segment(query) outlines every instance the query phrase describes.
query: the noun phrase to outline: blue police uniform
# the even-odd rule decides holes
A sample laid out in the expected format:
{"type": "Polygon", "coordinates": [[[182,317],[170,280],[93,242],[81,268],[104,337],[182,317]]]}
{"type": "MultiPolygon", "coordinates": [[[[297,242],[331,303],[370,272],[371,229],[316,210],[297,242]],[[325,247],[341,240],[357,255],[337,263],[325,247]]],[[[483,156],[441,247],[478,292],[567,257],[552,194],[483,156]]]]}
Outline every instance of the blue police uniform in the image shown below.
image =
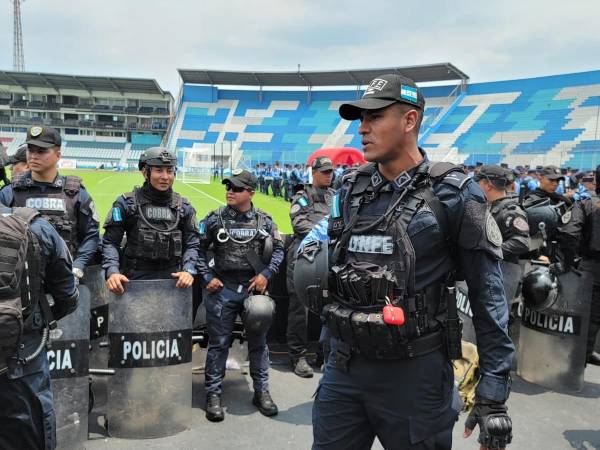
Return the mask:
{"type": "Polygon", "coordinates": [[[273,180],[272,185],[273,195],[276,197],[281,196],[281,185],[282,171],[280,167],[279,166],[275,166],[272,170],[272,174],[273,180]]]}
{"type": "MultiPolygon", "coordinates": [[[[375,346],[373,330],[386,330],[375,325],[365,342],[357,332],[348,339],[349,327],[338,320],[336,309],[344,320],[348,311],[338,292],[350,278],[329,286],[334,303],[325,307],[323,315],[330,338],[331,352],[315,398],[313,409],[313,449],[370,448],[376,435],[385,448],[404,449],[451,449],[452,429],[459,413],[454,405],[453,371],[443,338],[435,337],[445,330],[435,318],[452,298],[440,297],[439,292],[458,269],[468,284],[479,350],[481,378],[476,391],[479,397],[502,403],[509,395],[509,374],[514,348],[508,333],[508,310],[499,263],[501,236],[485,204],[486,200],[477,183],[460,171],[448,171],[440,176],[425,178],[431,164],[425,159],[420,165],[390,181],[386,180],[371,163],[346,178],[341,189],[334,198],[328,224],[328,240],[337,241],[338,248],[332,252],[333,265],[337,254],[343,254],[337,270],[354,261],[356,270],[364,262],[395,267],[393,276],[404,277],[404,292],[415,293],[399,297],[406,316],[406,323],[395,330],[400,336],[399,343],[384,349],[375,346]],[[424,191],[413,190],[421,183],[430,183],[424,191]],[[402,255],[407,255],[404,265],[400,262],[402,255]],[[398,234],[387,235],[394,228],[398,234]],[[389,219],[378,222],[383,215],[389,219]],[[342,232],[347,227],[351,235],[342,232]]],[[[323,238],[325,220],[318,224],[302,243],[323,238]]]]}
{"type": "MultiPolygon", "coordinates": [[[[253,206],[249,211],[241,213],[230,207],[224,207],[208,214],[200,224],[200,247],[198,263],[198,272],[206,286],[215,276],[223,282],[224,287],[216,293],[207,293],[204,299],[206,308],[209,339],[205,370],[205,385],[207,394],[221,394],[221,387],[225,374],[227,358],[236,319],[243,311],[243,303],[249,294],[247,290],[251,278],[258,272],[270,280],[277,271],[284,257],[283,244],[276,226],[269,215],[253,206]],[[208,250],[214,251],[214,265],[209,264],[208,250]],[[272,253],[269,258],[264,250],[272,244],[272,253]]],[[[258,335],[248,333],[248,347],[250,370],[255,392],[268,391],[268,378],[269,356],[265,333],[258,335]]]]}
{"type": "Polygon", "coordinates": [[[0,190],[0,203],[10,207],[31,207],[39,211],[43,217],[53,225],[65,241],[74,258],[73,267],[83,271],[87,266],[93,262],[99,243],[99,220],[93,200],[83,185],[79,177],[57,175],[56,179],[50,183],[36,181],[32,179],[31,172],[26,172],[18,177],[9,185],[0,190]]]}
{"type": "Polygon", "coordinates": [[[188,200],[171,191],[161,194],[151,188],[146,181],[143,187],[122,195],[117,198],[108,214],[104,225],[105,231],[102,241],[103,263],[107,278],[116,273],[122,273],[131,279],[171,279],[171,273],[182,271],[195,275],[199,246],[199,238],[195,211],[188,200]],[[125,247],[121,253],[121,245],[124,235],[128,236],[125,247]]]}
{"type": "MultiPolygon", "coordinates": [[[[19,363],[17,358],[25,358],[33,354],[42,341],[42,331],[48,319],[43,316],[39,301],[25,320],[23,333],[17,357],[9,359],[7,372],[0,375],[0,449],[40,449],[53,450],[56,445],[56,426],[48,362],[45,349],[26,364],[19,363]]],[[[51,309],[55,321],[76,310],[78,295],[72,269],[71,257],[64,241],[50,223],[38,216],[30,223],[30,231],[37,239],[40,248],[41,278],[45,292],[53,296],[55,302],[51,309]]],[[[10,211],[0,209],[1,214],[10,211]]]]}

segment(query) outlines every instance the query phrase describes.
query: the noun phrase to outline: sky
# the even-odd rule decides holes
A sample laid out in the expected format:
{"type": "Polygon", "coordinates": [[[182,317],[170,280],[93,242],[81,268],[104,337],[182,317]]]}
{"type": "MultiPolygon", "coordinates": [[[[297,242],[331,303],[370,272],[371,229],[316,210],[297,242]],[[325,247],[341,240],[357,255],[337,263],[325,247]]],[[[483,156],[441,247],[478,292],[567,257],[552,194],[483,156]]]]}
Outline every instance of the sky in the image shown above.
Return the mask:
{"type": "MultiPolygon", "coordinates": [[[[471,83],[594,70],[600,70],[600,0],[553,0],[451,1],[435,0],[407,2],[399,0],[356,1],[304,0],[51,0],[25,0],[22,4],[22,22],[26,71],[68,74],[154,78],[175,96],[180,88],[176,68],[275,71],[295,71],[300,63],[302,70],[330,70],[401,66],[449,62],[468,74],[471,83]]],[[[12,70],[13,3],[9,0],[2,0],[0,6],[0,70],[12,70]]]]}

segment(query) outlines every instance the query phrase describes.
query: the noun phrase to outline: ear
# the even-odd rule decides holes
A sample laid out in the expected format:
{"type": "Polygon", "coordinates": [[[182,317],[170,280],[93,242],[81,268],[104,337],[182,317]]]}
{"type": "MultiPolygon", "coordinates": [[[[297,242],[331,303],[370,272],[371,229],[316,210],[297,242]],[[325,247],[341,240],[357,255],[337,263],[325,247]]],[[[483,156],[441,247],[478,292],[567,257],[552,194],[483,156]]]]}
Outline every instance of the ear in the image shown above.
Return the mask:
{"type": "Polygon", "coordinates": [[[405,132],[408,133],[414,131],[417,125],[418,117],[418,113],[416,110],[412,109],[405,113],[405,132]]]}

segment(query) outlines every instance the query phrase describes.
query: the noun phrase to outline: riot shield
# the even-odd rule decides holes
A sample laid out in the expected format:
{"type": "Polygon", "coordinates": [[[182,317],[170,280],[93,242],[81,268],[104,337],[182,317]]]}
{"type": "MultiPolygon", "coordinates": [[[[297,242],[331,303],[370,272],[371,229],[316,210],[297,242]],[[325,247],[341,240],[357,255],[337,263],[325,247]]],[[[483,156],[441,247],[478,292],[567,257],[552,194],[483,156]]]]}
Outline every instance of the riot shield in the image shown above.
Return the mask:
{"type": "Polygon", "coordinates": [[[522,275],[522,271],[521,267],[518,263],[514,263],[506,261],[501,261],[500,264],[501,267],[506,298],[509,305],[511,304],[517,295],[517,292],[522,275]]]}
{"type": "Polygon", "coordinates": [[[550,308],[542,311],[533,309],[524,302],[519,336],[518,375],[530,382],[555,390],[580,391],[583,387],[586,356],[586,342],[588,330],[593,278],[589,272],[575,273],[571,271],[557,276],[558,290],[558,298],[550,308]]]}
{"type": "Polygon", "coordinates": [[[61,449],[82,449],[87,438],[89,388],[88,373],[90,291],[86,286],[79,285],[79,302],[76,310],[59,321],[56,329],[51,331],[51,345],[47,353],[49,364],[56,417],[57,437],[57,447],[61,449]]]}
{"type": "Polygon", "coordinates": [[[456,299],[458,315],[463,325],[462,340],[472,343],[476,345],[476,336],[472,318],[473,316],[470,305],[468,294],[468,288],[465,281],[458,281],[455,283],[456,291],[456,299]]]}
{"type": "Polygon", "coordinates": [[[104,271],[100,265],[87,266],[84,276],[81,281],[90,291],[90,347],[89,362],[92,396],[90,405],[89,432],[99,432],[98,425],[98,416],[103,416],[106,412],[108,360],[108,305],[110,297],[105,280],[104,271]]]}
{"type": "Polygon", "coordinates": [[[125,293],[120,296],[111,294],[108,324],[109,356],[108,364],[116,373],[108,379],[107,421],[109,434],[116,437],[137,439],[164,437],[180,432],[188,427],[191,414],[192,394],[191,336],[192,332],[192,289],[175,289],[176,280],[135,280],[126,284],[125,293]]]}

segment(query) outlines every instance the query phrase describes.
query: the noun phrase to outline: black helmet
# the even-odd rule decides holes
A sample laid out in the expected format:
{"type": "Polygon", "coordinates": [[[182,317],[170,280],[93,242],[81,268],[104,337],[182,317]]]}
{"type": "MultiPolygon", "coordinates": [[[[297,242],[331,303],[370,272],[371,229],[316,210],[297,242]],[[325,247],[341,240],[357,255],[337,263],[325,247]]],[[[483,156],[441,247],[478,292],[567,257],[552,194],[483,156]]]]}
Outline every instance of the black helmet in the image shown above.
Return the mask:
{"type": "Polygon", "coordinates": [[[539,267],[524,276],[522,284],[522,295],[525,306],[537,310],[545,310],[551,307],[556,301],[558,297],[558,286],[555,277],[547,267],[539,267]]]}
{"type": "Polygon", "coordinates": [[[541,231],[544,230],[548,233],[550,233],[557,229],[561,221],[561,205],[551,205],[549,199],[545,198],[526,203],[523,206],[527,216],[531,236],[534,236],[541,231]],[[540,227],[541,223],[545,224],[540,227]]]}
{"type": "Polygon", "coordinates": [[[242,314],[242,322],[247,333],[252,334],[262,334],[268,331],[272,323],[275,310],[275,303],[268,295],[252,295],[244,300],[244,310],[242,314]]]}
{"type": "Polygon", "coordinates": [[[294,268],[294,273],[293,278],[295,291],[298,298],[308,309],[317,314],[321,314],[322,310],[324,297],[327,293],[329,268],[328,263],[328,241],[313,241],[306,244],[297,256],[294,268]]]}
{"type": "Polygon", "coordinates": [[[175,155],[167,149],[163,147],[152,147],[143,151],[140,155],[138,164],[138,168],[140,171],[146,166],[160,166],[177,167],[177,159],[175,155]]]}

